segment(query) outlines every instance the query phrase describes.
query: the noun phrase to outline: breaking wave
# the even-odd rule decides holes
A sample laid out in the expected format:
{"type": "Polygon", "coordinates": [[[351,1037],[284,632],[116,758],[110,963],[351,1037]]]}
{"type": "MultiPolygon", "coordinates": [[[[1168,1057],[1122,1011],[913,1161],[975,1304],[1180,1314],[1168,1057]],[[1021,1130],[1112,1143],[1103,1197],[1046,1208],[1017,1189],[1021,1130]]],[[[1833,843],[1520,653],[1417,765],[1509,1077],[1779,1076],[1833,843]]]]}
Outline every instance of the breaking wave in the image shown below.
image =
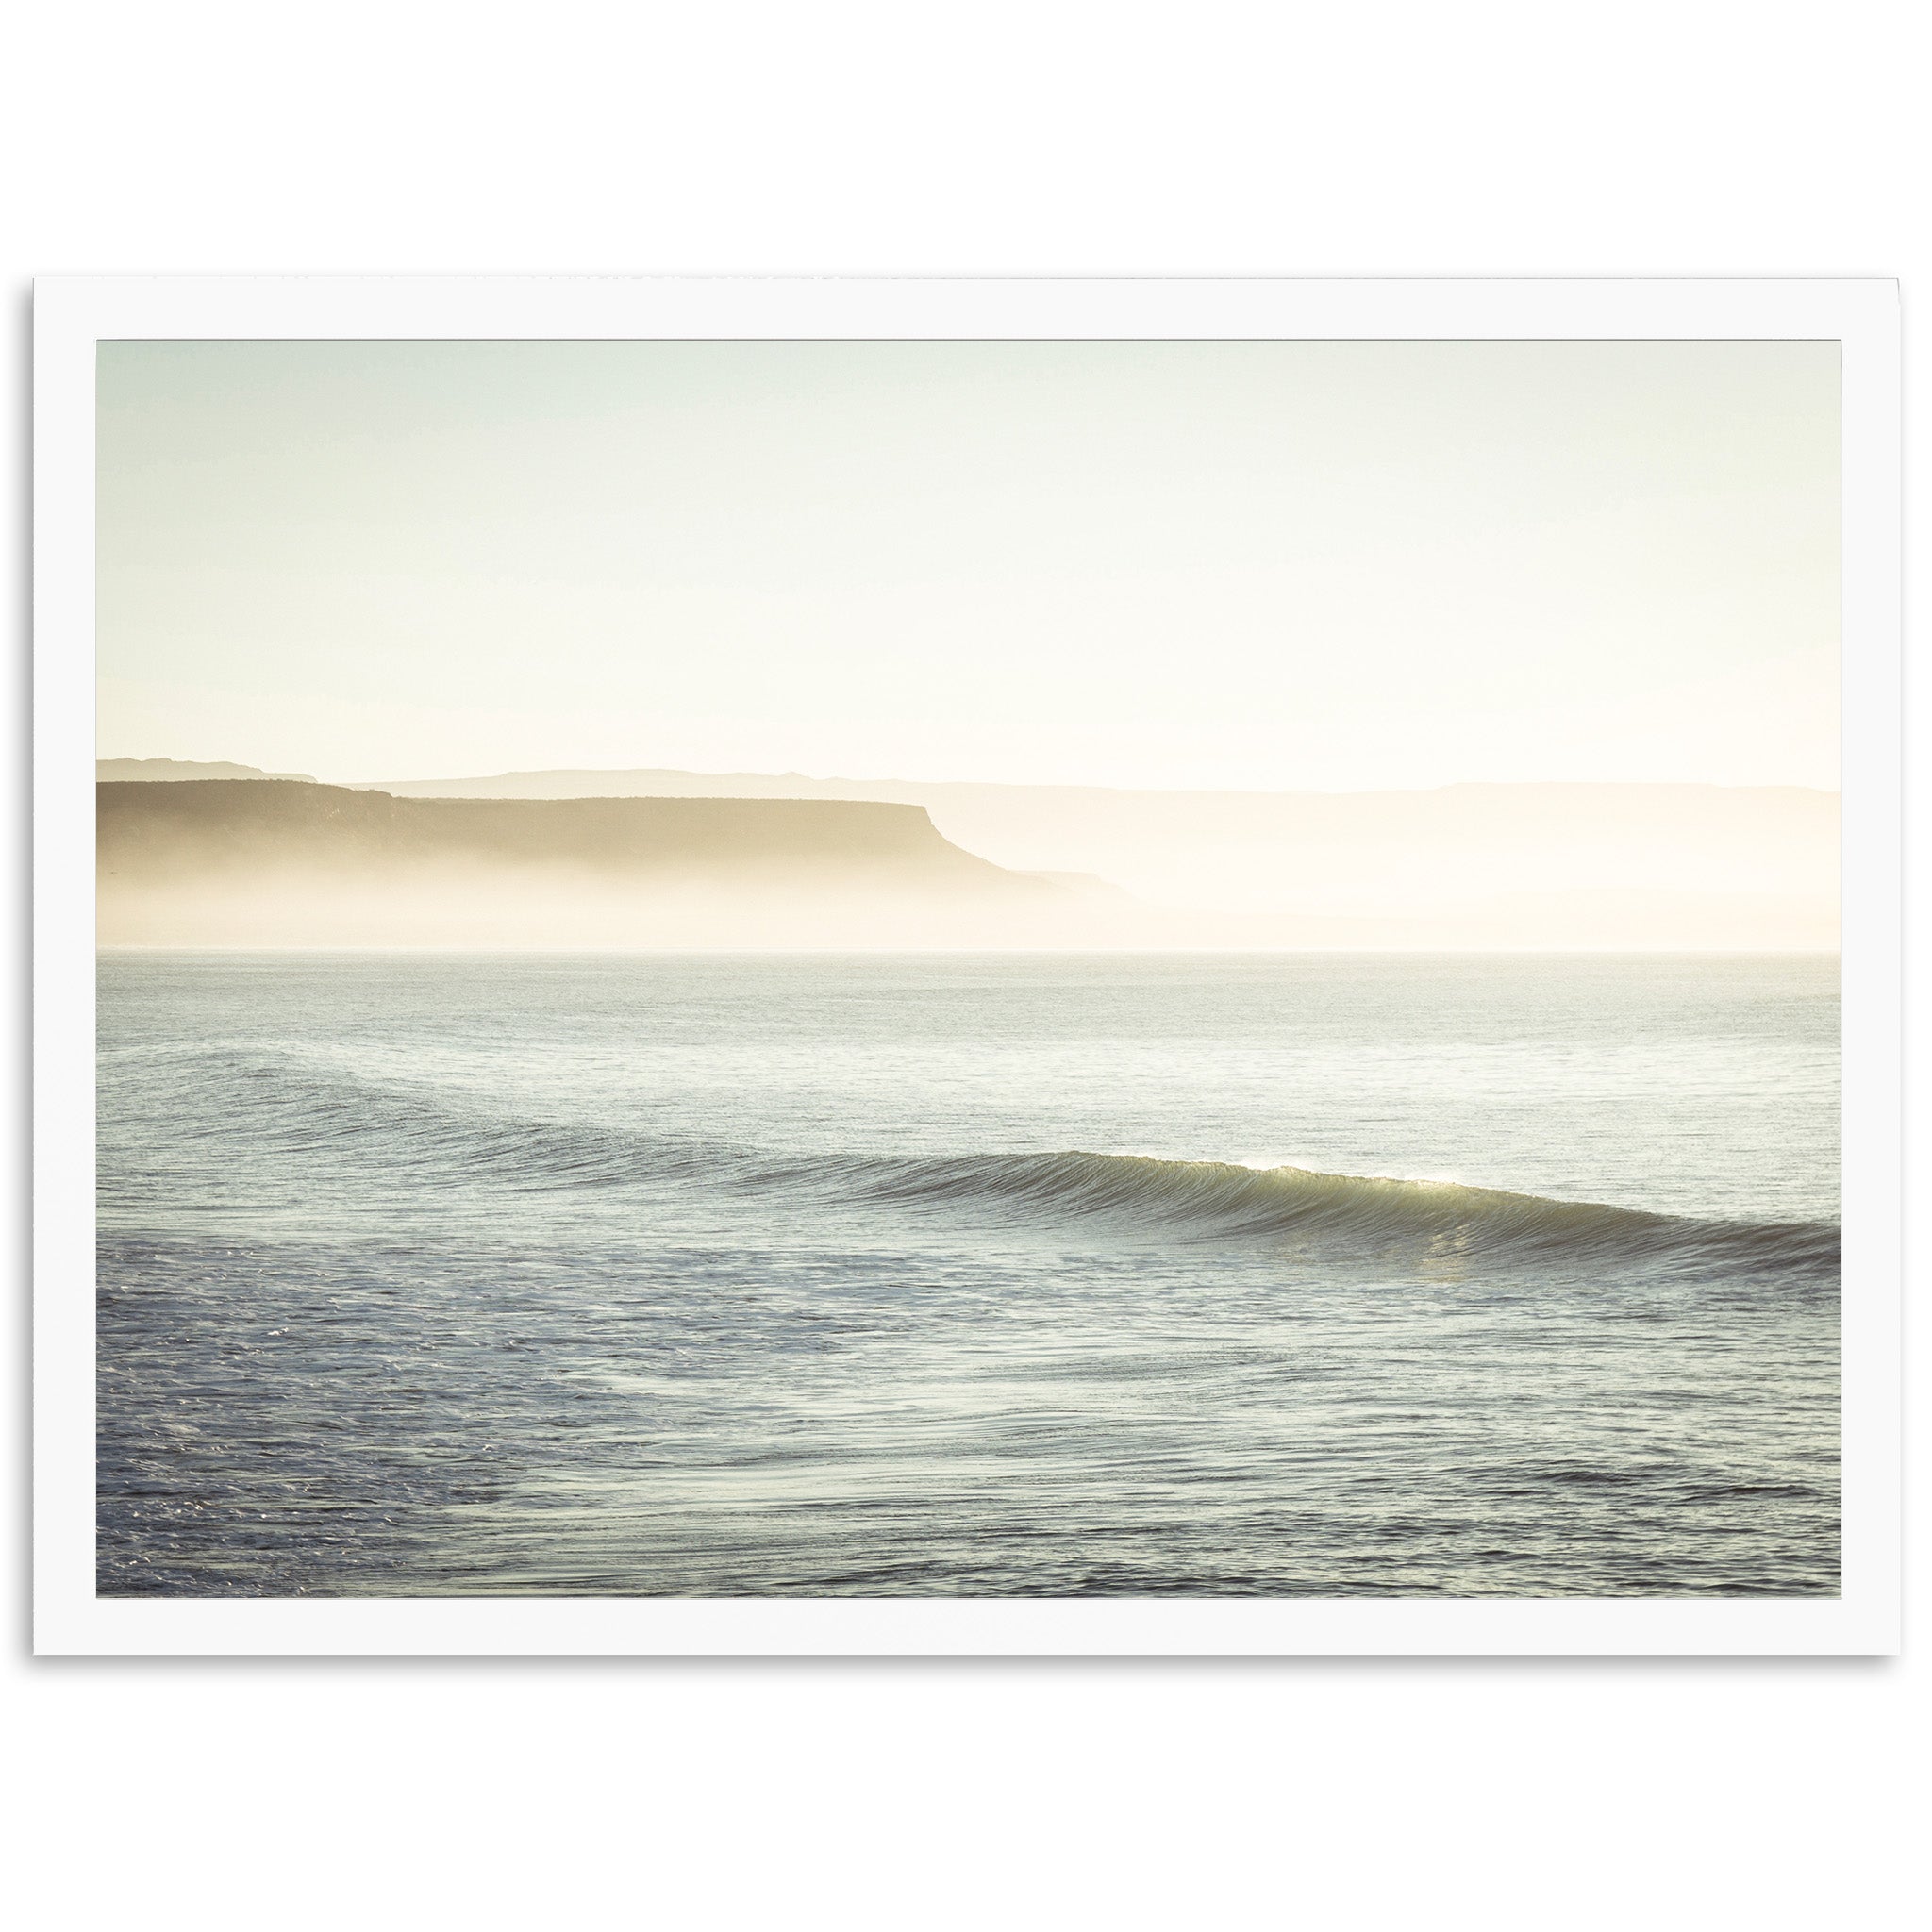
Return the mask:
{"type": "Polygon", "coordinates": [[[1837,1275],[1841,1235],[1835,1223],[1718,1221],[1441,1182],[1078,1151],[932,1156],[860,1154],[786,1156],[646,1131],[615,1122],[512,1119],[451,1092],[360,1079],[346,1069],[246,1054],[224,1056],[227,1104],[217,1121],[176,1120],[175,1141],[220,1140],[243,1122],[256,1146],[301,1163],[319,1158],[364,1169],[375,1192],[393,1183],[416,1194],[477,1187],[520,1193],[669,1186],[792,1196],[823,1205],[966,1216],[1005,1225],[1108,1224],[1121,1231],[1190,1243],[1305,1243],[1337,1258],[1398,1253],[1494,1263],[1621,1263],[1729,1273],[1837,1275]]]}
{"type": "Polygon", "coordinates": [[[886,1203],[941,1206],[984,1201],[1024,1212],[1110,1219],[1208,1241],[1301,1238],[1331,1247],[1351,1244],[1372,1250],[1424,1247],[1435,1254],[1490,1259],[1657,1260],[1826,1272],[1840,1266],[1840,1231],[1832,1224],[1718,1222],[1439,1182],[1352,1176],[1288,1167],[1257,1170],[1229,1164],[1073,1152],[832,1163],[828,1176],[835,1187],[886,1203]]]}

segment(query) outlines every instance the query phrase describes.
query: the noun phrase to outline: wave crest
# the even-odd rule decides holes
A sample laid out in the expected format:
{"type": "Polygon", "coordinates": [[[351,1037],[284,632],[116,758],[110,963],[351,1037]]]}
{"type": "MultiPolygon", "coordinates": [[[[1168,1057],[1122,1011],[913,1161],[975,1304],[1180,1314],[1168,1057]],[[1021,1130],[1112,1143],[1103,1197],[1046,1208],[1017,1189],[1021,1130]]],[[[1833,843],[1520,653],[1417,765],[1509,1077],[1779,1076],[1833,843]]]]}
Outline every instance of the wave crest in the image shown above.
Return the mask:
{"type": "Polygon", "coordinates": [[[1335,1174],[1288,1166],[1258,1170],[1230,1164],[1072,1152],[870,1162],[860,1174],[845,1163],[844,1180],[877,1201],[935,1206],[986,1199],[1012,1208],[1122,1220],[1208,1241],[1301,1237],[1374,1251],[1422,1245],[1438,1254],[1474,1258],[1647,1259],[1835,1271],[1840,1263],[1840,1231],[1831,1223],[1725,1223],[1440,1182],[1335,1174]]]}

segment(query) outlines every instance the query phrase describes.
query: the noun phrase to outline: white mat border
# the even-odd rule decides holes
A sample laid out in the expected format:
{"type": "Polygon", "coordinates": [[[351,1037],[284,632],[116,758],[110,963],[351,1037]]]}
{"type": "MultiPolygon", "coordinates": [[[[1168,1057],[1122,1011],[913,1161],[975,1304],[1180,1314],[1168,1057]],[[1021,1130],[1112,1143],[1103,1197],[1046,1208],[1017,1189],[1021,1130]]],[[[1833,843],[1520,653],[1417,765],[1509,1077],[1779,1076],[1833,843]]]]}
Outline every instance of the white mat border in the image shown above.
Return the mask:
{"type": "Polygon", "coordinates": [[[1859,1655],[1897,1650],[1900,1546],[1900,429],[1898,289],[1890,280],[915,279],[210,276],[55,278],[37,285],[35,340],[36,921],[35,1648],[44,1655],[1859,1655]],[[1843,357],[1845,1589],[1838,1600],[1241,1600],[97,1599],[93,1594],[93,1162],[94,357],[101,340],[331,339],[885,339],[1839,340],[1843,357]]]}

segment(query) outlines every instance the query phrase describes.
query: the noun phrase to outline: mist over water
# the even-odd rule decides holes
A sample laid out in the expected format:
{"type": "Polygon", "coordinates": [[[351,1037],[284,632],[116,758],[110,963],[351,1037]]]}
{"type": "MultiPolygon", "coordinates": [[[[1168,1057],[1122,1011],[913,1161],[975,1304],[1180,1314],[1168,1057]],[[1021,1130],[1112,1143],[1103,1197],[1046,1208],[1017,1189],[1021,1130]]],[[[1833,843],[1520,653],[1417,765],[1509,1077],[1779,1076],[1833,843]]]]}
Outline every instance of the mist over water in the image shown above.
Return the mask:
{"type": "Polygon", "coordinates": [[[1573,1595],[1833,1594],[1838,1587],[1838,961],[1824,957],[109,954],[101,980],[101,1587],[107,1593],[1573,1595]]]}
{"type": "Polygon", "coordinates": [[[1838,800],[1802,788],[1615,785],[1471,786],[1384,794],[1117,792],[1073,788],[877,783],[745,774],[555,772],[353,789],[171,761],[102,760],[97,790],[98,941],[108,946],[824,951],[1835,950],[1838,941],[1838,800]]]}

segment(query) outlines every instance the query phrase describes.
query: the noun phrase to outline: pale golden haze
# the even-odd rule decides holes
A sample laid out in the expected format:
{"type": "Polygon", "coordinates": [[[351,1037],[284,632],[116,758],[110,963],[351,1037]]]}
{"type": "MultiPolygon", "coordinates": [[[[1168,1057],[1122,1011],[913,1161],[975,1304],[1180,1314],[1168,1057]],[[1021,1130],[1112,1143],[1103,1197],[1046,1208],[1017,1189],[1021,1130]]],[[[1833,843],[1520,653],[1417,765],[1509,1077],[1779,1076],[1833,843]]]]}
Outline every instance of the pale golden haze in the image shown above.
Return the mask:
{"type": "Polygon", "coordinates": [[[1549,779],[1836,786],[1838,355],[1834,343],[247,343],[103,344],[99,558],[102,751],[109,755],[236,760],[340,782],[555,768],[638,768],[1164,789],[1356,791],[1549,779]]]}
{"type": "Polygon", "coordinates": [[[344,790],[220,765],[120,760],[99,766],[99,936],[108,944],[1066,949],[1496,949],[1829,950],[1837,944],[1837,799],[1817,790],[1643,786],[1469,786],[1417,792],[1261,794],[829,782],[745,774],[554,773],[344,790]]]}

